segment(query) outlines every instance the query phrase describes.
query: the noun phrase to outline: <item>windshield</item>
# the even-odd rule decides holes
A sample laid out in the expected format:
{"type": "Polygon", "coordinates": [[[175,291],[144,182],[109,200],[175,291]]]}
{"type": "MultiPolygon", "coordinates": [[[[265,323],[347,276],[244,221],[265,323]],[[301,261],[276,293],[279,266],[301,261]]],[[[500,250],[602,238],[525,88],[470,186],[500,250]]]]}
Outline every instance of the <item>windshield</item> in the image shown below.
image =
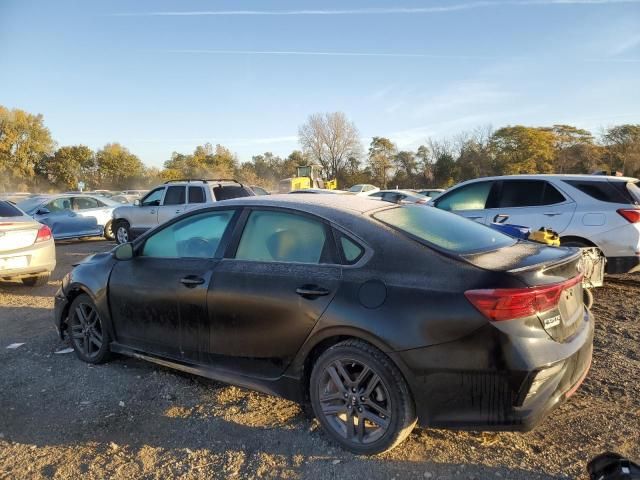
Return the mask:
{"type": "Polygon", "coordinates": [[[439,248],[458,254],[465,254],[493,250],[514,245],[516,240],[486,226],[465,218],[436,208],[412,205],[384,210],[373,215],[374,218],[417,239],[439,248]]]}

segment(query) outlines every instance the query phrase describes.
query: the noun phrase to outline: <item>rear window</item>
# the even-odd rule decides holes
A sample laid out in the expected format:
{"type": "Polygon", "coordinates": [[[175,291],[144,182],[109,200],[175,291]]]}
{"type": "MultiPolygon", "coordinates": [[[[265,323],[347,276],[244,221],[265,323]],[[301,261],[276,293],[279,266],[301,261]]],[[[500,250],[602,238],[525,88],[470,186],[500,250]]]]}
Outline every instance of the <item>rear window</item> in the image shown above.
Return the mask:
{"type": "Polygon", "coordinates": [[[448,212],[434,208],[415,205],[406,206],[388,209],[375,214],[374,218],[419,240],[439,248],[458,254],[464,254],[498,249],[516,244],[515,239],[483,225],[448,212]]]}
{"type": "Polygon", "coordinates": [[[618,182],[601,181],[579,180],[565,180],[566,183],[579,190],[583,193],[597,200],[610,203],[635,203],[636,201],[627,188],[627,182],[617,181],[618,182]]]}
{"type": "Polygon", "coordinates": [[[22,216],[23,214],[18,208],[14,207],[11,203],[4,201],[0,201],[0,217],[13,217],[22,216]]]}
{"type": "Polygon", "coordinates": [[[214,195],[217,201],[221,201],[231,199],[244,197],[251,196],[255,196],[254,192],[250,189],[241,185],[221,185],[213,188],[214,195]]]}

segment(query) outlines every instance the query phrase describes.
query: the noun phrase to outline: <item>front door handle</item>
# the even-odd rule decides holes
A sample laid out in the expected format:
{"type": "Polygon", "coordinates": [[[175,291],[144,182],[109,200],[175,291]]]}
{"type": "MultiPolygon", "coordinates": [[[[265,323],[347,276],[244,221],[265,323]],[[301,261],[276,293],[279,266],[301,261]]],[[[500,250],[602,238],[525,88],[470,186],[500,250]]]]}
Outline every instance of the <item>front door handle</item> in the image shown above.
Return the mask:
{"type": "Polygon", "coordinates": [[[484,218],[484,216],[480,215],[475,215],[477,216],[468,215],[470,216],[466,216],[466,218],[474,220],[476,220],[484,218]]]}
{"type": "Polygon", "coordinates": [[[561,212],[545,212],[544,215],[547,216],[551,217],[560,215],[563,213],[561,212]]]}
{"type": "Polygon", "coordinates": [[[494,217],[493,222],[496,223],[505,223],[506,221],[509,217],[509,215],[505,214],[498,214],[494,217]]]}
{"type": "Polygon", "coordinates": [[[150,211],[149,209],[149,214],[154,214],[157,212],[153,209],[151,209],[150,211]]]}
{"type": "Polygon", "coordinates": [[[191,275],[189,276],[183,277],[179,282],[186,286],[191,288],[205,283],[205,280],[203,278],[191,275]]]}
{"type": "Polygon", "coordinates": [[[303,297],[316,297],[329,295],[330,291],[326,289],[321,287],[309,286],[303,286],[296,289],[297,294],[303,297]]]}

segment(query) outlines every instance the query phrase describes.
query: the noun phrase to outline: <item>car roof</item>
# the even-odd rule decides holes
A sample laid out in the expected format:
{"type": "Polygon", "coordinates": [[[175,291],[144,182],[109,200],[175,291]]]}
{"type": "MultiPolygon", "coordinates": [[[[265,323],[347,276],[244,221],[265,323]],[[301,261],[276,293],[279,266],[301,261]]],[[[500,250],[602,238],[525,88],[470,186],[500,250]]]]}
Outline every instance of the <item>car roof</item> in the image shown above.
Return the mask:
{"type": "Polygon", "coordinates": [[[634,182],[639,180],[633,177],[614,176],[602,175],[580,174],[519,174],[517,175],[506,175],[500,176],[482,177],[467,181],[470,182],[489,180],[512,179],[525,179],[529,180],[534,179],[549,179],[572,180],[606,181],[619,181],[634,182]]]}
{"type": "Polygon", "coordinates": [[[291,208],[321,215],[325,215],[327,211],[331,210],[337,213],[341,212],[351,214],[363,214],[377,210],[381,210],[390,207],[384,203],[378,200],[365,197],[353,196],[347,196],[331,194],[313,194],[315,195],[290,193],[267,196],[261,196],[243,197],[219,202],[217,204],[247,206],[274,207],[280,207],[291,208]]]}

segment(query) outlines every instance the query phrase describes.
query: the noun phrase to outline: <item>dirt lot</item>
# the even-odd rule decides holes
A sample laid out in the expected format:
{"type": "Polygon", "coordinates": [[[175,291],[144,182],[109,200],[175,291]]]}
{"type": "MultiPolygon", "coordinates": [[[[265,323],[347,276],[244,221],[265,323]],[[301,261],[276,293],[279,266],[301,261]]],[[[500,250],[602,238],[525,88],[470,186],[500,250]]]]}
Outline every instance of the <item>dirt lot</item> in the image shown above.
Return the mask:
{"type": "Polygon", "coordinates": [[[141,361],[119,357],[104,366],[90,366],[77,360],[74,354],[54,354],[65,346],[56,336],[52,322],[53,295],[65,273],[86,254],[109,249],[112,245],[101,240],[58,244],[58,267],[49,285],[31,289],[16,283],[0,284],[0,478],[147,478],[327,478],[538,479],[583,478],[586,461],[597,453],[610,449],[640,460],[640,279],[618,277],[597,292],[594,310],[597,320],[593,368],[579,392],[554,412],[534,432],[489,434],[416,429],[407,441],[391,453],[373,458],[362,458],[344,452],[327,441],[316,421],[305,417],[298,406],[287,401],[173,372],[141,361]],[[13,342],[26,343],[15,349],[5,348],[13,342]]]}

